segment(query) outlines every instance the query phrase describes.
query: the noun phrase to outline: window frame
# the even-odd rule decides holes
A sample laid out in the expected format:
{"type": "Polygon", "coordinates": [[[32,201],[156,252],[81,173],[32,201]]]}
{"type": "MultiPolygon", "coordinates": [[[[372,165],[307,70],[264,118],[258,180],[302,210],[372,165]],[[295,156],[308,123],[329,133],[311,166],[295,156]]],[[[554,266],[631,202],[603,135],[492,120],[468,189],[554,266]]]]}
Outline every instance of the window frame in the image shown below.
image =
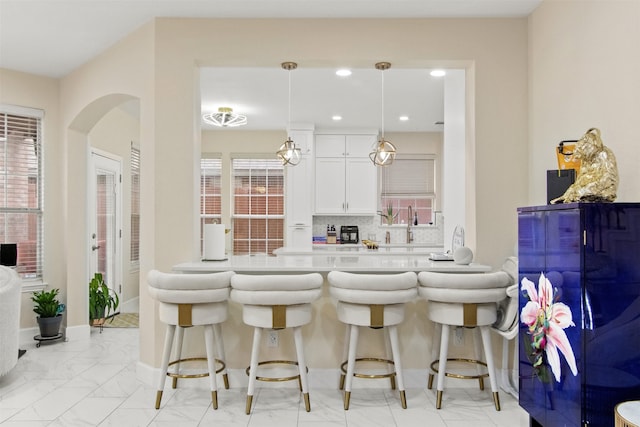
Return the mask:
{"type": "Polygon", "coordinates": [[[233,254],[249,254],[264,253],[271,254],[273,250],[284,246],[285,190],[285,168],[278,159],[274,159],[272,155],[261,155],[242,154],[231,157],[231,208],[232,236],[231,241],[233,254]],[[265,214],[252,213],[252,195],[259,200],[262,196],[252,193],[247,193],[248,205],[248,213],[236,214],[238,198],[244,196],[236,193],[237,164],[240,160],[257,164],[264,161],[267,166],[263,169],[257,167],[249,169],[249,174],[244,176],[248,177],[250,182],[253,176],[250,171],[264,171],[266,192],[264,198],[265,214]],[[247,237],[239,238],[238,220],[248,220],[248,230],[245,230],[247,237]],[[281,192],[269,192],[269,177],[277,178],[280,183],[272,188],[279,188],[281,192]],[[271,200],[276,200],[276,206],[275,213],[270,213],[269,209],[273,206],[271,200]],[[247,242],[247,251],[239,249],[240,242],[247,242]],[[257,232],[252,227],[254,221],[258,227],[257,232]],[[259,229],[263,226],[258,225],[264,220],[264,230],[259,229]],[[278,172],[274,174],[269,174],[269,170],[278,172]],[[256,234],[264,236],[256,239],[256,234]],[[277,203],[278,198],[281,202],[277,203]],[[254,247],[258,248],[255,252],[254,247]],[[260,250],[263,246],[264,250],[260,250]]]}
{"type": "Polygon", "coordinates": [[[387,214],[387,204],[385,200],[392,200],[391,204],[394,213],[398,213],[392,224],[401,224],[408,220],[408,206],[412,207],[413,213],[418,215],[418,225],[431,225],[435,223],[437,195],[437,154],[411,154],[405,153],[397,155],[393,163],[379,168],[378,179],[379,208],[381,225],[386,226],[388,225],[383,215],[387,214]],[[417,179],[412,174],[418,169],[406,166],[398,169],[400,173],[396,175],[404,181],[392,188],[384,181],[388,179],[389,168],[397,167],[404,162],[415,162],[417,161],[427,162],[425,166],[427,173],[425,182],[417,179]],[[421,206],[423,200],[430,201],[430,206],[421,206]]]}
{"type": "Polygon", "coordinates": [[[130,150],[130,203],[130,272],[139,271],[140,261],[140,178],[141,166],[140,147],[132,142],[130,150]]]}
{"type": "MultiPolygon", "coordinates": [[[[9,165],[8,149],[8,132],[9,116],[27,119],[36,119],[35,135],[36,140],[29,143],[34,145],[36,171],[29,170],[33,165],[26,166],[27,183],[35,176],[36,184],[35,195],[37,202],[36,207],[25,207],[16,205],[10,206],[7,200],[9,195],[7,190],[8,182],[7,178],[16,174],[10,174],[9,167],[4,167],[0,172],[4,182],[3,187],[4,198],[0,203],[0,215],[24,214],[35,216],[35,225],[28,225],[27,233],[31,232],[30,228],[35,226],[35,248],[34,271],[26,272],[20,270],[20,243],[25,240],[5,241],[8,232],[3,230],[3,243],[15,243],[19,244],[18,255],[18,261],[16,269],[23,280],[28,281],[42,281],[44,273],[44,190],[44,110],[5,104],[0,104],[0,119],[4,130],[0,136],[0,144],[2,144],[3,165],[9,165]]],[[[9,224],[6,220],[3,224],[8,231],[9,224]]]]}
{"type": "Polygon", "coordinates": [[[200,241],[201,255],[204,255],[204,224],[222,223],[222,178],[223,168],[221,154],[208,154],[202,153],[200,161],[200,173],[199,196],[199,210],[200,232],[200,241]],[[210,195],[205,192],[205,178],[209,176],[217,177],[218,181],[218,193],[213,192],[210,195]],[[206,213],[206,207],[205,200],[208,195],[218,199],[218,203],[213,203],[214,209],[214,213],[206,213]],[[217,174],[207,175],[204,170],[218,170],[217,174]],[[217,167],[206,167],[208,165],[217,167]],[[217,206],[219,209],[214,208],[217,206]]]}

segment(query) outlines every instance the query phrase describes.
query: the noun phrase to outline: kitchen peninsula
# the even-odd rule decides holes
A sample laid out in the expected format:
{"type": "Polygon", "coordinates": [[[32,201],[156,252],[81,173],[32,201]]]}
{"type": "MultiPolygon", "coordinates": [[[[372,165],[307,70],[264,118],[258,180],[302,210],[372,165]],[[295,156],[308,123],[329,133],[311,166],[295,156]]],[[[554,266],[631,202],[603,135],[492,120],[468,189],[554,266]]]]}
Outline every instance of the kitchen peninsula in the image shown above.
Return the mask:
{"type": "Polygon", "coordinates": [[[431,271],[453,273],[479,273],[491,271],[489,266],[480,264],[458,265],[451,261],[432,261],[427,258],[429,253],[416,248],[414,252],[407,252],[395,251],[387,253],[378,251],[376,252],[358,248],[353,251],[314,251],[310,253],[289,249],[287,253],[282,253],[278,256],[258,255],[242,255],[230,256],[226,261],[201,261],[180,263],[173,267],[173,271],[187,273],[200,273],[224,271],[234,271],[238,273],[250,273],[277,274],[317,272],[325,274],[333,270],[360,273],[397,273],[409,271],[431,271]]]}
{"type": "MultiPolygon", "coordinates": [[[[349,248],[341,244],[335,247],[309,251],[280,248],[277,256],[259,255],[230,255],[226,261],[204,261],[184,262],[173,266],[173,272],[190,273],[203,273],[225,271],[234,271],[240,274],[296,274],[320,272],[325,278],[322,295],[313,305],[313,321],[303,328],[306,355],[311,388],[336,388],[338,383],[345,331],[344,325],[337,320],[335,304],[329,293],[326,275],[333,270],[361,273],[389,274],[410,271],[435,271],[451,273],[483,273],[491,270],[490,266],[480,264],[458,265],[451,261],[432,261],[428,259],[427,248],[393,248],[393,256],[381,251],[367,251],[362,245],[349,248]]],[[[405,350],[402,357],[405,370],[405,383],[413,387],[425,387],[433,337],[433,325],[427,318],[427,301],[418,298],[406,304],[406,319],[399,327],[400,341],[405,350]]],[[[249,362],[253,330],[242,323],[242,307],[230,300],[229,305],[229,317],[223,326],[224,343],[232,387],[244,386],[247,380],[244,371],[249,362]]],[[[359,351],[375,357],[384,357],[381,331],[365,329],[361,333],[359,351]]],[[[287,331],[273,332],[284,336],[279,341],[280,347],[262,347],[261,354],[268,359],[291,359],[295,352],[287,331]]],[[[388,386],[388,382],[368,382],[359,386],[369,387],[388,386]]],[[[470,335],[466,342],[471,344],[470,335]]],[[[469,350],[463,346],[459,350],[469,350]]]]}

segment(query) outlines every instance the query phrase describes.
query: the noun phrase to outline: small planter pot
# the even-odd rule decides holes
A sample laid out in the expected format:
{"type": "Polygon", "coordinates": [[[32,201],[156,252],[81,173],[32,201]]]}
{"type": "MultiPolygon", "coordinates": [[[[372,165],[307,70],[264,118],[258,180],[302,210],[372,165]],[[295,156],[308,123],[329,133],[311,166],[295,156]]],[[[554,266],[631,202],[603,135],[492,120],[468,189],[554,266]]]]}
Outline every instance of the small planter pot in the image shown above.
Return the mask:
{"type": "Polygon", "coordinates": [[[37,317],[37,321],[39,326],[40,332],[41,337],[56,337],[59,333],[60,327],[62,320],[62,316],[61,314],[54,317],[47,317],[43,318],[41,317],[37,317]]]}

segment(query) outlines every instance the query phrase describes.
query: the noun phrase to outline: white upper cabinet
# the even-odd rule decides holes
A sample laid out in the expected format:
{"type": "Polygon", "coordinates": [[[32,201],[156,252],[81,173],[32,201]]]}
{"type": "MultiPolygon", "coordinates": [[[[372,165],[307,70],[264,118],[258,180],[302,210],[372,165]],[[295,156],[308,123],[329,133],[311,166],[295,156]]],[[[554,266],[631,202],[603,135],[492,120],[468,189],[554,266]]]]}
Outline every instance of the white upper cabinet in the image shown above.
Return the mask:
{"type": "Polygon", "coordinates": [[[369,158],[369,154],[376,141],[376,135],[372,134],[366,135],[352,134],[348,135],[328,134],[315,135],[315,214],[333,214],[337,215],[352,214],[362,215],[375,214],[377,205],[377,170],[369,158]]]}

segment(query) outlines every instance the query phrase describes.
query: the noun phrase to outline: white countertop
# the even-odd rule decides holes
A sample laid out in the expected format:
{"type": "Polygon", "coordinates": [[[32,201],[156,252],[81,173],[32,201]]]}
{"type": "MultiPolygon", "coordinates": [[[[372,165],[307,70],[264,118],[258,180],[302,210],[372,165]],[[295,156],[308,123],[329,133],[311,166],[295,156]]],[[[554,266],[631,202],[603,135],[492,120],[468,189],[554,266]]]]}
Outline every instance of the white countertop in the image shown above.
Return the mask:
{"type": "Polygon", "coordinates": [[[464,273],[487,272],[491,270],[490,266],[480,264],[458,265],[451,261],[431,261],[425,256],[413,256],[407,257],[379,255],[374,257],[370,256],[328,254],[324,255],[300,255],[282,256],[248,255],[231,256],[225,261],[206,261],[186,262],[175,265],[172,271],[181,272],[208,272],[227,271],[276,274],[285,273],[328,272],[334,270],[365,273],[389,273],[411,271],[457,272],[464,273]]]}
{"type": "Polygon", "coordinates": [[[443,247],[424,244],[386,244],[380,243],[378,249],[368,249],[362,244],[315,244],[308,248],[298,248],[282,247],[274,250],[274,254],[278,256],[303,255],[326,256],[330,254],[369,256],[427,256],[433,252],[443,252],[443,247]]]}

